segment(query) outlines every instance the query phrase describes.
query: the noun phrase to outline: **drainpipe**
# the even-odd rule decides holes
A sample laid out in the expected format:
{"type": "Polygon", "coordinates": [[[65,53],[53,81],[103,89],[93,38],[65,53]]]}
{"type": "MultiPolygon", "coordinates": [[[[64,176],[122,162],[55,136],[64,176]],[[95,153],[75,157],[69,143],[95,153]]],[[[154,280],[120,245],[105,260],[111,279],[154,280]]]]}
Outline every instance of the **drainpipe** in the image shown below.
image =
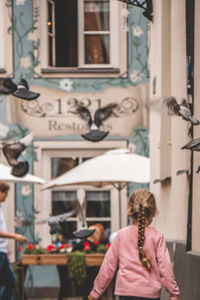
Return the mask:
{"type": "MultiPolygon", "coordinates": [[[[194,27],[195,21],[194,23],[195,15],[195,5],[194,0],[186,0],[186,48],[187,54],[186,52],[187,58],[187,88],[188,100],[191,111],[193,115],[194,93],[194,27]]],[[[191,171],[190,170],[189,185],[188,210],[187,231],[186,251],[190,251],[192,248],[192,215],[193,181],[193,151],[191,151],[190,165],[191,171]]],[[[193,125],[191,125],[190,132],[191,137],[193,140],[193,125]]]]}

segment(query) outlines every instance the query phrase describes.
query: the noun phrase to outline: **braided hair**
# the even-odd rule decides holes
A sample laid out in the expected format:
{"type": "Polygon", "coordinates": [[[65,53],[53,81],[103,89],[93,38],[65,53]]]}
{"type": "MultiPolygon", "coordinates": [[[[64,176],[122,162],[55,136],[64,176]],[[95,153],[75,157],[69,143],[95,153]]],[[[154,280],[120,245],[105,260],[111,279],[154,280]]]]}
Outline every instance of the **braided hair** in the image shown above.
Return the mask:
{"type": "Polygon", "coordinates": [[[149,225],[151,222],[157,211],[157,209],[154,195],[147,190],[143,189],[138,189],[133,192],[129,197],[128,206],[128,214],[131,218],[133,222],[133,224],[137,224],[138,226],[138,238],[137,243],[139,254],[139,258],[142,264],[147,270],[149,272],[151,272],[151,267],[152,267],[150,258],[148,258],[143,248],[144,243],[145,239],[145,227],[149,225]]]}

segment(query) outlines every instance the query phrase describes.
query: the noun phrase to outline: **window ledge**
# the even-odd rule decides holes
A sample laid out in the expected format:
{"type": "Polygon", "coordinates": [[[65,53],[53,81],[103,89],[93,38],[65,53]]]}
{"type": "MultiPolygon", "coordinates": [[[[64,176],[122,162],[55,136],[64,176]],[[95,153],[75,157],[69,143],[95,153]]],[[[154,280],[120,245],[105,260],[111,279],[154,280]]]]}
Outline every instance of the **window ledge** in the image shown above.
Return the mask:
{"type": "Polygon", "coordinates": [[[43,74],[57,74],[61,73],[80,74],[105,74],[103,73],[110,74],[116,74],[120,73],[120,69],[116,68],[61,68],[57,67],[59,68],[42,68],[42,70],[41,70],[43,74]]]}

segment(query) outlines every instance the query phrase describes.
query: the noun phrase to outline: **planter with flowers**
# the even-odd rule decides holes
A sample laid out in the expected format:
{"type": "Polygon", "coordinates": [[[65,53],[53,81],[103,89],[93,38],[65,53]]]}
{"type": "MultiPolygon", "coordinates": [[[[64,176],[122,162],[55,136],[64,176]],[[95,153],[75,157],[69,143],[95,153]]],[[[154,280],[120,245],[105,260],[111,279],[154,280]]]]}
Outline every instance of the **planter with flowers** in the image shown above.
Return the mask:
{"type": "MultiPolygon", "coordinates": [[[[19,251],[23,250],[22,261],[24,265],[36,264],[41,265],[39,264],[48,265],[50,264],[55,265],[64,265],[68,263],[69,257],[76,255],[76,252],[72,252],[72,244],[67,244],[57,243],[56,245],[52,244],[49,245],[45,248],[40,247],[38,244],[33,244],[29,243],[24,249],[20,248],[19,251]]],[[[92,251],[90,246],[87,240],[84,244],[84,248],[83,252],[86,266],[99,266],[103,262],[104,256],[110,245],[110,244],[105,245],[101,244],[96,245],[96,252],[92,251]]]]}

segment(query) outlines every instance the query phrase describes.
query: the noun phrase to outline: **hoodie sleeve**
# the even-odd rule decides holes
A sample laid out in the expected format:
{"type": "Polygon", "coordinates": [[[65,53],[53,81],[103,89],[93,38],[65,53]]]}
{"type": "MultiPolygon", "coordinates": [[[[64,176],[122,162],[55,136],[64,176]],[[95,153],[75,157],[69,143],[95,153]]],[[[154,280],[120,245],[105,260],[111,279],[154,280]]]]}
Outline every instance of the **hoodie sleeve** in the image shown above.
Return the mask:
{"type": "Polygon", "coordinates": [[[94,281],[93,290],[92,288],[91,294],[94,298],[98,299],[105,291],[109,285],[111,281],[114,276],[115,272],[117,269],[119,261],[119,236],[117,235],[114,240],[106,254],[103,261],[98,274],[95,280],[94,281]]]}
{"type": "Polygon", "coordinates": [[[178,296],[180,292],[179,293],[179,289],[175,280],[173,269],[168,250],[166,244],[166,242],[163,236],[164,235],[162,235],[159,240],[159,241],[157,249],[157,260],[161,279],[166,289],[170,295],[170,298],[173,299],[177,299],[176,296],[178,296]]]}

